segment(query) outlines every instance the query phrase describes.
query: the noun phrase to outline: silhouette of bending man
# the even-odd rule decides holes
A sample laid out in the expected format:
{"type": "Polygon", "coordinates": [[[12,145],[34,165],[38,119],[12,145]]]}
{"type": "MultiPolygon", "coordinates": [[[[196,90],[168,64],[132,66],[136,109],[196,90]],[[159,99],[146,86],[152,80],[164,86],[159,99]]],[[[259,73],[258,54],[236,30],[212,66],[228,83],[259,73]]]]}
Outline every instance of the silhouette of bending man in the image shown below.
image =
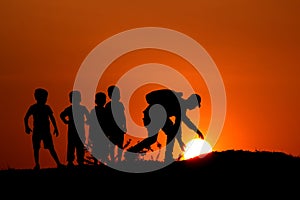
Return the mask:
{"type": "Polygon", "coordinates": [[[48,96],[48,91],[42,88],[37,88],[34,93],[34,98],[35,96],[36,103],[30,106],[26,113],[24,118],[25,130],[26,133],[29,134],[32,132],[32,141],[34,153],[34,158],[35,164],[34,169],[39,171],[40,167],[39,158],[39,153],[41,145],[43,141],[44,149],[48,149],[51,155],[56,163],[58,168],[63,166],[60,161],[55,150],[51,133],[50,128],[50,121],[54,128],[53,134],[57,137],[59,133],[53,113],[53,112],[50,106],[46,104],[48,96]],[[33,118],[33,131],[29,126],[29,118],[31,115],[33,118]]]}
{"type": "Polygon", "coordinates": [[[202,133],[192,121],[188,118],[186,114],[187,110],[191,110],[201,106],[201,99],[200,95],[196,94],[192,94],[186,99],[182,99],[182,92],[178,92],[168,89],[162,89],[160,90],[152,91],[146,95],[146,100],[149,105],[143,112],[144,114],[143,122],[148,132],[148,138],[146,138],[139,143],[134,146],[129,148],[128,151],[136,153],[141,152],[144,148],[149,150],[151,145],[157,141],[158,136],[158,132],[161,130],[166,134],[167,138],[167,145],[165,155],[165,162],[173,161],[173,155],[172,155],[175,139],[174,141],[175,136],[182,150],[184,150],[185,145],[182,139],[182,135],[181,122],[183,122],[192,130],[197,133],[199,137],[203,139],[204,137],[202,133]],[[175,118],[173,122],[172,120],[173,116],[175,118]]]}

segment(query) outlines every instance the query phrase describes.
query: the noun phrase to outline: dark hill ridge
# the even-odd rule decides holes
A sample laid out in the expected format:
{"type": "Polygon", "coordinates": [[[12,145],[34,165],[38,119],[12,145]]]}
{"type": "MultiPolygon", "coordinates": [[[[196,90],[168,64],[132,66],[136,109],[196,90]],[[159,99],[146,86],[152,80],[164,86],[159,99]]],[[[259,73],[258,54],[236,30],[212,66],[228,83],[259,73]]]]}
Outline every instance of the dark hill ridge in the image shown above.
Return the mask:
{"type": "MultiPolygon", "coordinates": [[[[159,175],[165,176],[167,175],[171,176],[202,175],[213,173],[218,173],[221,175],[223,171],[227,173],[234,173],[237,171],[241,171],[249,173],[269,173],[272,171],[276,171],[279,175],[284,173],[284,169],[287,170],[285,173],[300,173],[300,157],[293,156],[280,152],[256,151],[255,152],[239,150],[229,150],[220,152],[215,151],[202,158],[197,157],[195,158],[183,161],[177,161],[159,170],[145,173],[128,173],[116,170],[113,169],[104,165],[94,166],[88,165],[82,168],[67,169],[42,169],[36,172],[30,169],[9,169],[0,171],[0,175],[2,178],[9,177],[29,177],[56,176],[60,177],[67,176],[111,176],[109,175],[118,176],[136,176],[159,175]]],[[[140,166],[151,164],[160,165],[160,162],[150,161],[136,161],[136,164],[140,166]]]]}
{"type": "MultiPolygon", "coordinates": [[[[4,185],[9,188],[20,186],[39,187],[37,186],[57,187],[61,188],[75,186],[85,187],[95,182],[98,186],[102,184],[107,185],[122,183],[122,187],[145,187],[145,185],[162,184],[162,188],[168,185],[175,185],[184,182],[193,187],[203,187],[208,184],[220,189],[224,187],[240,187],[246,185],[248,187],[263,188],[266,186],[273,189],[278,188],[282,191],[287,188],[293,191],[293,187],[299,187],[300,177],[300,158],[289,155],[279,152],[255,151],[256,152],[237,150],[228,150],[220,152],[212,152],[202,158],[195,158],[183,161],[177,161],[159,170],[145,173],[128,173],[119,171],[104,165],[96,166],[86,166],[82,168],[67,169],[42,169],[39,171],[34,171],[30,169],[10,169],[0,171],[0,178],[3,191],[4,185]],[[51,185],[56,183],[56,186],[51,185]]],[[[137,165],[141,166],[151,164],[159,165],[160,163],[149,161],[137,161],[137,165]]]]}
{"type": "MultiPolygon", "coordinates": [[[[208,154],[204,157],[198,157],[182,161],[176,161],[169,165],[159,170],[145,173],[129,173],[116,170],[104,165],[95,166],[87,165],[81,168],[77,167],[73,169],[64,168],[66,169],[44,168],[39,171],[35,171],[31,169],[16,169],[0,170],[0,175],[2,178],[6,177],[43,176],[56,176],[54,175],[65,176],[71,175],[86,176],[90,175],[97,176],[102,176],[117,175],[124,176],[154,175],[168,175],[172,176],[200,175],[210,173],[214,171],[221,171],[234,172],[237,170],[247,170],[249,173],[254,172],[269,172],[273,170],[280,171],[287,170],[291,173],[296,172],[300,173],[300,157],[290,155],[280,152],[256,151],[255,152],[240,150],[227,150],[222,152],[215,151],[208,154]]],[[[163,165],[162,163],[154,161],[136,161],[136,163],[142,167],[145,165],[163,165]]]]}

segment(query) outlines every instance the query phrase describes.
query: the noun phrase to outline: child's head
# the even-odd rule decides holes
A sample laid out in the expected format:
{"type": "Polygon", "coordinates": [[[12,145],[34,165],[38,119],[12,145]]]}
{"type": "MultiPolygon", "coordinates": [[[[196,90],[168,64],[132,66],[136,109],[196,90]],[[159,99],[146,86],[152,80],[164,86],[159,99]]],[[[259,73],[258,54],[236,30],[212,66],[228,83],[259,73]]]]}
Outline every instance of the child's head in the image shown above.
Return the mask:
{"type": "Polygon", "coordinates": [[[104,105],[106,102],[106,94],[102,92],[97,92],[99,93],[96,93],[95,97],[95,101],[96,105],[100,106],[104,106],[104,105]]]}
{"type": "Polygon", "coordinates": [[[69,94],[69,99],[70,103],[75,104],[80,104],[81,100],[81,93],[78,91],[71,91],[69,94]]]}
{"type": "Polygon", "coordinates": [[[109,86],[108,89],[108,95],[110,99],[116,100],[120,100],[120,90],[117,86],[113,85],[111,86],[109,86]]]}
{"type": "Polygon", "coordinates": [[[41,104],[45,104],[47,102],[48,92],[48,91],[42,88],[39,88],[35,89],[34,95],[35,99],[37,102],[37,103],[41,104]]]}

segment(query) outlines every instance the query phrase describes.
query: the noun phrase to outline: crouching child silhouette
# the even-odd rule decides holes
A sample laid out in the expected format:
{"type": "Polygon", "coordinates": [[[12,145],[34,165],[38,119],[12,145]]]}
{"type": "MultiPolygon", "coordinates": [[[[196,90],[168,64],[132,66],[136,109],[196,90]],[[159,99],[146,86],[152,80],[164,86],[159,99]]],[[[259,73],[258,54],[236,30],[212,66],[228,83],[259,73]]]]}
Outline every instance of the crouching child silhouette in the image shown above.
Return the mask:
{"type": "Polygon", "coordinates": [[[58,156],[55,150],[52,137],[50,130],[50,121],[54,128],[53,134],[57,137],[59,133],[53,113],[53,112],[49,105],[46,104],[48,95],[48,91],[42,88],[37,88],[34,93],[34,98],[35,96],[36,103],[30,106],[26,113],[24,118],[25,130],[26,133],[29,134],[32,132],[32,142],[34,154],[34,158],[35,164],[34,169],[39,171],[40,167],[39,158],[39,153],[41,146],[41,142],[43,142],[44,149],[48,149],[51,155],[56,163],[58,168],[60,168],[64,166],[59,160],[58,156]],[[29,123],[29,118],[31,115],[33,118],[33,129],[30,128],[29,123]]]}

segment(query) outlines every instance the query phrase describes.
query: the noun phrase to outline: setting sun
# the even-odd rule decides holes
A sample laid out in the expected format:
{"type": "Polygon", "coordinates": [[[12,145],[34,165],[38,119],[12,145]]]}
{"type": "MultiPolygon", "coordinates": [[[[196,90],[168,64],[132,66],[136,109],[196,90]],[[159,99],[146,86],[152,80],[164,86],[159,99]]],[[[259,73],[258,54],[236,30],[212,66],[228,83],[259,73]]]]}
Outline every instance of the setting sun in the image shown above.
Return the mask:
{"type": "Polygon", "coordinates": [[[205,155],[208,153],[212,152],[212,148],[210,144],[206,141],[199,138],[195,138],[195,139],[190,140],[186,145],[185,151],[182,156],[181,160],[185,160],[199,156],[204,155],[205,155]]]}

